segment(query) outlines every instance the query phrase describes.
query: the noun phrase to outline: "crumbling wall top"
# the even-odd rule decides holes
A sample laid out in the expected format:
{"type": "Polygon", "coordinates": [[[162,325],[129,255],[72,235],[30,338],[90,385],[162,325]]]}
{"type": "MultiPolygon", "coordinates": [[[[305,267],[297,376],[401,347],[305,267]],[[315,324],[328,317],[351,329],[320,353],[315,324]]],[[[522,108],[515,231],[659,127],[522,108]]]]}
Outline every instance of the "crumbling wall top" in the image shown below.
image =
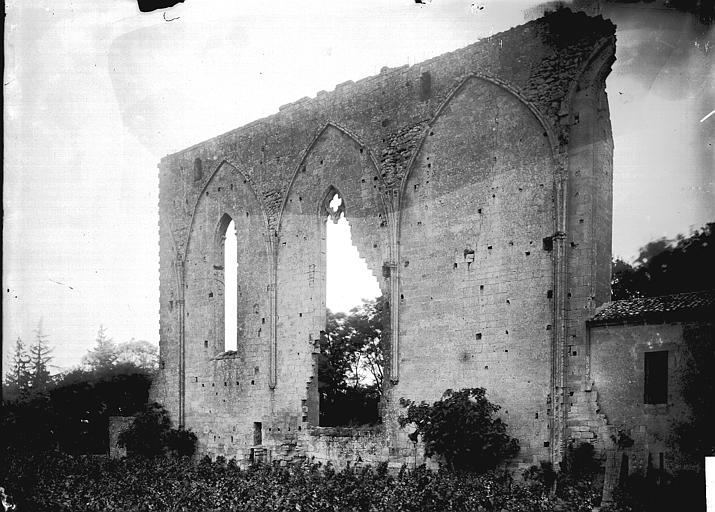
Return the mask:
{"type": "MultiPolygon", "coordinates": [[[[320,91],[314,98],[305,98],[281,107],[279,112],[163,158],[160,165],[164,182],[167,174],[172,174],[171,181],[185,183],[187,204],[192,204],[218,166],[225,162],[234,166],[254,184],[265,206],[269,222],[274,228],[287,186],[312,142],[329,122],[351,133],[367,149],[378,164],[384,181],[390,191],[397,188],[430,123],[455,90],[469,76],[483,77],[505,86],[529,105],[549,125],[551,138],[563,146],[568,140],[568,126],[564,119],[569,113],[569,93],[580,74],[597,53],[607,52],[609,65],[615,57],[615,27],[609,20],[561,9],[542,18],[494,35],[470,45],[411,66],[383,68],[378,75],[340,84],[331,92],[320,91]],[[203,162],[204,171],[198,180],[191,176],[196,161],[203,162]]],[[[159,201],[169,200],[164,194],[159,201]]]]}

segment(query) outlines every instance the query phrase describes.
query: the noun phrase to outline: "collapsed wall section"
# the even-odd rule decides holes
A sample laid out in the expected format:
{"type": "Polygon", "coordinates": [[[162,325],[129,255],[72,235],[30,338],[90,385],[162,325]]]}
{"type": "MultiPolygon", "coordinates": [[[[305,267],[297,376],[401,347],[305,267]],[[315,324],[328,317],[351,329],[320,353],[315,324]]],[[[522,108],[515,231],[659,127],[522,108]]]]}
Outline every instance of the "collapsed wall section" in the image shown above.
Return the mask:
{"type": "Polygon", "coordinates": [[[318,425],[317,361],[320,340],[326,324],[325,235],[329,212],[328,203],[337,193],[343,202],[344,215],[349,222],[358,251],[387,294],[388,290],[382,274],[383,262],[390,260],[391,234],[388,212],[384,199],[384,187],[379,172],[366,148],[352,136],[336,126],[328,125],[319,135],[309,149],[292,179],[280,221],[277,249],[277,328],[279,335],[277,357],[278,379],[274,399],[277,407],[284,407],[281,413],[296,430],[299,425],[318,425]]]}

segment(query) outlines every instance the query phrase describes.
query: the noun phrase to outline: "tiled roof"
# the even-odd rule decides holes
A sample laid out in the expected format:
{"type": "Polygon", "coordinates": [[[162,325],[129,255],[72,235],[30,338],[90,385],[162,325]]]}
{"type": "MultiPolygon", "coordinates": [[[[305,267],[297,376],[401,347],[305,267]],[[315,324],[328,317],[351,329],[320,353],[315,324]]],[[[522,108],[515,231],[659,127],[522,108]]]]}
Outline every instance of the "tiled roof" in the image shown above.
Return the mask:
{"type": "Polygon", "coordinates": [[[705,291],[681,293],[677,294],[615,301],[607,303],[600,307],[589,323],[593,324],[622,323],[633,321],[656,321],[690,319],[715,320],[715,290],[705,290],[705,291]]]}

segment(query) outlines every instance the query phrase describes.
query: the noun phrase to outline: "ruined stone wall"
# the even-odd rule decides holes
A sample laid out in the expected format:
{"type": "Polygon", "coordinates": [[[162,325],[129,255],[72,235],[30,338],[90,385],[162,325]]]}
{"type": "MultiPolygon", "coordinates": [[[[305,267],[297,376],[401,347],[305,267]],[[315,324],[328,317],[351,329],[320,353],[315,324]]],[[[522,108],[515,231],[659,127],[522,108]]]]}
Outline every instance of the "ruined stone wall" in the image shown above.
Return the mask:
{"type": "Polygon", "coordinates": [[[200,452],[246,459],[258,439],[274,459],[307,456],[331,458],[336,446],[357,446],[396,464],[415,460],[415,448],[396,424],[399,397],[434,401],[448,388],[484,386],[521,444],[523,461],[558,459],[564,440],[568,386],[581,387],[584,364],[571,364],[567,340],[583,341],[585,320],[605,294],[610,262],[611,140],[604,80],[614,56],[614,26],[603,19],[562,11],[412,67],[384,69],[380,74],[281,108],[281,112],[165,158],[160,162],[161,374],[152,391],[176,420],[198,433],[200,452]],[[311,427],[317,421],[316,350],[325,321],[325,225],[329,199],[340,194],[356,247],[389,300],[389,381],[383,429],[371,435],[339,441],[311,427]],[[238,226],[239,307],[238,352],[224,355],[222,230],[230,217],[238,226]],[[371,451],[363,445],[372,438],[379,447],[371,451]]]}

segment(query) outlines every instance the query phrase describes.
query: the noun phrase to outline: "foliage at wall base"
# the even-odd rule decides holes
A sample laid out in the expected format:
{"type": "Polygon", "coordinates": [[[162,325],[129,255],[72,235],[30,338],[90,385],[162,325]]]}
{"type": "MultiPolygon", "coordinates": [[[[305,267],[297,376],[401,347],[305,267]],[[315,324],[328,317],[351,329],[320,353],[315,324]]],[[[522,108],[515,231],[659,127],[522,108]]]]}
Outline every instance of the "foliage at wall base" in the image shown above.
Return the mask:
{"type": "Polygon", "coordinates": [[[448,468],[455,470],[478,472],[483,472],[516,455],[519,450],[519,442],[506,433],[507,426],[501,419],[492,417],[501,407],[488,401],[485,388],[469,388],[458,391],[446,390],[440,400],[430,405],[425,402],[418,403],[402,398],[399,405],[407,408],[407,415],[397,418],[401,428],[413,423],[415,430],[409,436],[414,443],[421,438],[425,446],[425,454],[430,457],[436,455],[442,458],[448,468]]]}

